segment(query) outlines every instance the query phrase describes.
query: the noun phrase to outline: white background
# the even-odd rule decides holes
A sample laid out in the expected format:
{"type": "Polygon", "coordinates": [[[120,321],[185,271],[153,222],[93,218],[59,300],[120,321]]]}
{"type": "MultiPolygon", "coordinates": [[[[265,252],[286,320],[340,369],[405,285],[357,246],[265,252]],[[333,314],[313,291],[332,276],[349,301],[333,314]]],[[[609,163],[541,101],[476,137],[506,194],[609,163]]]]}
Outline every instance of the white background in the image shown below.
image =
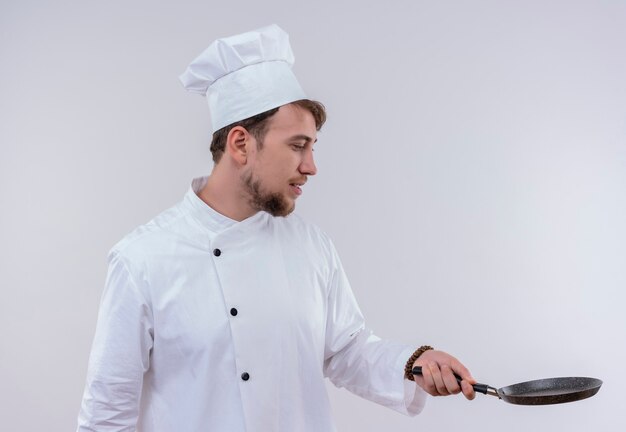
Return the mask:
{"type": "Polygon", "coordinates": [[[295,71],[309,95],[326,103],[330,117],[316,147],[319,175],[307,184],[297,212],[327,231],[336,244],[368,322],[379,335],[417,345],[427,343],[455,354],[471,368],[475,377],[496,387],[543,377],[578,375],[602,378],[605,383],[596,397],[577,403],[544,407],[519,407],[479,394],[473,403],[458,397],[431,399],[421,416],[408,418],[331,387],[335,417],[340,431],[503,430],[623,431],[626,427],[626,48],[626,2],[617,0],[559,1],[322,1],[176,2],[134,1],[3,1],[0,5],[0,330],[0,422],[6,431],[61,431],[75,428],[109,248],[130,230],[182,199],[192,178],[210,172],[208,110],[202,97],[184,92],[176,77],[212,40],[276,22],[290,33],[296,57],[295,71]]]}

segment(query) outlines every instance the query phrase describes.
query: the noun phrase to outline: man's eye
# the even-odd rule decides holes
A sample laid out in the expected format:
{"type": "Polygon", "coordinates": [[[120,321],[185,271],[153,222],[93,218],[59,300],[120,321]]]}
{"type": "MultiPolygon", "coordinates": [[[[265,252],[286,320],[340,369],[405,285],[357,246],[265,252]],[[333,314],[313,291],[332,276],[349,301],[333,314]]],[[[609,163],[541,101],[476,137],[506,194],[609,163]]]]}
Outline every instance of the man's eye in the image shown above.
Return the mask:
{"type": "Polygon", "coordinates": [[[295,150],[302,150],[306,147],[304,145],[294,144],[292,144],[292,146],[294,149],[295,150]]]}

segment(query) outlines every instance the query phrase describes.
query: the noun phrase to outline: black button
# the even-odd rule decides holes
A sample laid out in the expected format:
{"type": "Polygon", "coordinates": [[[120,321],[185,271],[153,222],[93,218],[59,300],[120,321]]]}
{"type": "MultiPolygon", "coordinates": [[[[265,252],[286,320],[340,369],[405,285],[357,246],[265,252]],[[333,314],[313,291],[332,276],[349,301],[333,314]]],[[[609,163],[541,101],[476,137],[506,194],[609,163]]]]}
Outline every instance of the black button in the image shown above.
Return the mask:
{"type": "Polygon", "coordinates": [[[250,376],[247,372],[244,372],[241,376],[242,380],[246,381],[249,380],[250,376]]]}
{"type": "Polygon", "coordinates": [[[216,249],[213,250],[213,254],[218,257],[221,255],[221,250],[216,248],[216,249]]]}
{"type": "Polygon", "coordinates": [[[236,316],[238,314],[238,310],[235,308],[231,308],[230,313],[232,316],[236,316]]]}

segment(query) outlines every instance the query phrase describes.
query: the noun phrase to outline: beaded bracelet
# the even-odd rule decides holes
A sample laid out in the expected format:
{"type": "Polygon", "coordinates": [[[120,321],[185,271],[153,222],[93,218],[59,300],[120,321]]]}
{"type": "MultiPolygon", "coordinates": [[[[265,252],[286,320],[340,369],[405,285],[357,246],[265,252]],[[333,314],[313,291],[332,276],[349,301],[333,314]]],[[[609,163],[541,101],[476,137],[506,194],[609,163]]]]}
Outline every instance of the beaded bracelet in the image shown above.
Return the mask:
{"type": "Polygon", "coordinates": [[[415,351],[412,355],[408,360],[405,367],[404,374],[405,378],[411,381],[414,381],[414,377],[412,371],[413,365],[418,358],[425,352],[429,350],[433,350],[434,348],[428,345],[423,345],[415,351]]]}

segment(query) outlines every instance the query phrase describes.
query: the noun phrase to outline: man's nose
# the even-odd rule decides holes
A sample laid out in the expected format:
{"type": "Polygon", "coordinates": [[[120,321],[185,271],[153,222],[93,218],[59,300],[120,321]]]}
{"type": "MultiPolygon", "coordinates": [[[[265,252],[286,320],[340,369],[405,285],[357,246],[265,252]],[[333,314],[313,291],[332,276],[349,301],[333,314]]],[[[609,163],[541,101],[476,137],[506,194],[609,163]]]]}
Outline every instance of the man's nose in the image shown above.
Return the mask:
{"type": "Polygon", "coordinates": [[[317,172],[317,168],[315,164],[312,150],[306,151],[306,153],[300,165],[299,169],[302,174],[307,175],[315,175],[317,172]]]}

